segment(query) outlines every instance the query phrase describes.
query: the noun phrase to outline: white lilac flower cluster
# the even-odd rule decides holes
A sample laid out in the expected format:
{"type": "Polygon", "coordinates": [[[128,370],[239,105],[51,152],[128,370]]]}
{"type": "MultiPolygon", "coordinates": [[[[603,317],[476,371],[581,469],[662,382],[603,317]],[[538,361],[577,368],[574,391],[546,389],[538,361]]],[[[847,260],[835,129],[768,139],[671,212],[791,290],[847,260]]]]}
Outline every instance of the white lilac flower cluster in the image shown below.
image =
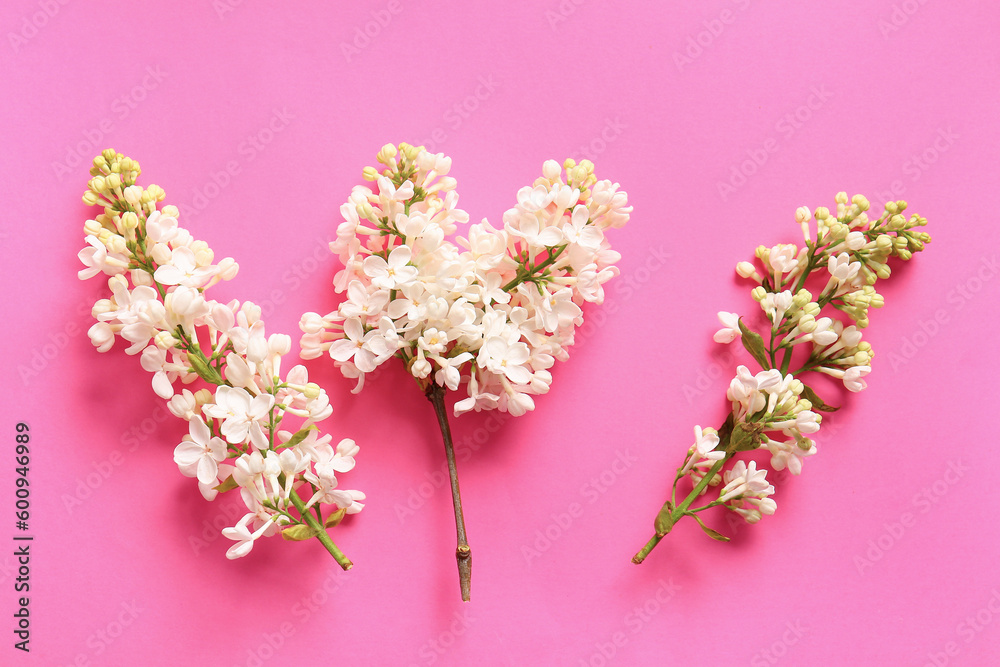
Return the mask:
{"type": "Polygon", "coordinates": [[[238,488],[248,511],[235,525],[221,532],[236,543],[226,552],[229,559],[247,555],[258,538],[281,532],[286,539],[317,537],[346,570],[351,562],[336,548],[326,531],[345,515],[361,511],[364,493],[339,489],[336,475],[353,469],[358,448],[349,438],[333,447],[331,435],[320,435],[316,425],[333,412],[326,392],[309,380],[305,366],[294,365],[281,380],[281,360],[291,350],[290,336],[265,333],[260,307],[250,302],[221,303],[205,298],[207,288],[236,276],[238,265],[229,257],[215,263],[212,249],[177,224],[178,209],[171,205],[156,209],[165,192],[155,184],[144,188],[135,183],[141,171],[136,161],[108,149],[95,159],[84,203],[103,206],[104,212],[84,224],[87,247],[78,254],[85,267],[78,276],[85,280],[101,273],[107,275],[111,297],[98,300],[92,311],[97,320],[88,333],[100,353],[111,349],[117,335],[129,343],[127,354],[139,354],[142,367],[153,374],[152,386],[174,415],[189,422],[189,433],[176,448],[173,457],[183,475],[196,478],[203,497],[212,501],[220,491],[238,488]],[[324,515],[321,505],[334,505],[336,509],[324,515]],[[199,389],[192,384],[200,380],[210,385],[199,389]],[[178,382],[193,388],[174,388],[178,382]]]}
{"type": "Polygon", "coordinates": [[[821,412],[835,411],[798,377],[813,371],[837,378],[851,393],[864,390],[873,354],[870,344],[862,340],[861,330],[869,324],[869,309],[883,307],[884,301],[874,287],[876,280],[890,277],[889,258],[908,260],[930,242],[930,235],[918,230],[928,222],[918,215],[904,217],[905,201],[889,202],[876,220],[868,218],[869,201],[863,196],[836,195],[837,210],[798,208],[795,215],[804,235],[804,247],[788,244],[756,248],[760,268],[751,262],[739,262],[736,273],[757,283],[751,294],[766,318],[763,335],[751,329],[737,313],[721,312],[717,315],[723,327],[714,334],[714,341],[727,344],[739,339],[762,370],[756,373],[741,364],[727,391],[733,409],[721,429],[695,427],[695,441],[675,477],[671,496],[657,516],[654,536],[632,560],[639,564],[682,516],[694,517],[710,537],[724,541],[728,539],[705,525],[697,513],[720,504],[752,523],[775,512],[774,489],[755,461],[740,461],[723,473],[726,463],[740,452],[766,449],[773,468],[800,475],[803,459],[817,452],[812,436],[820,430],[821,412]],[[690,507],[711,486],[720,486],[718,498],[701,507],[690,507]],[[677,484],[690,477],[694,488],[680,504],[676,499],[677,484]],[[816,238],[810,228],[815,220],[816,238]]]}
{"type": "Polygon", "coordinates": [[[519,416],[534,408],[534,396],[549,391],[553,361],[567,358],[576,327],[583,323],[582,303],[602,303],[604,283],[617,274],[618,253],[611,249],[604,231],[626,224],[631,208],[617,183],[596,179],[590,161],[544,162],[543,176],[517,193],[517,204],[503,215],[503,225],[498,228],[485,221],[469,226],[467,236],[447,240],[470,216],[457,207],[456,180],[448,176],[451,159],[404,143],[384,146],[377,156],[384,169],[366,168],[363,175],[374,187],[356,186],[341,210],[344,220],[331,247],[345,266],[335,277],[335,289],[348,295],[337,310],[324,316],[307,312],[300,321],[302,358],[314,358],[328,352],[347,377],[359,379],[355,392],[361,389],[365,374],[396,355],[425,389],[434,385],[454,390],[466,381],[468,397],[455,404],[455,415],[472,410],[496,409],[519,416]]]}

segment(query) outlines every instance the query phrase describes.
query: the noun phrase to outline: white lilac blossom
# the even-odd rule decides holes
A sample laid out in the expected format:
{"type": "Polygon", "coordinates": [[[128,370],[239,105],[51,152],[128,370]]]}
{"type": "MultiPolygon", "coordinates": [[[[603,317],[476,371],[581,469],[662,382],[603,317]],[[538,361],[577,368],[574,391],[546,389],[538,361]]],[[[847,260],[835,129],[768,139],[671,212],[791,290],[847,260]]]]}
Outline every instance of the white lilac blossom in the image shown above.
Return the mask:
{"type": "Polygon", "coordinates": [[[850,393],[865,390],[874,352],[859,331],[869,324],[868,310],[885,305],[873,284],[890,276],[889,258],[908,260],[931,240],[928,234],[918,230],[928,222],[918,215],[904,217],[905,201],[889,202],[875,221],[868,217],[869,201],[859,194],[850,199],[842,192],[836,196],[837,210],[797,208],[794,219],[802,228],[804,247],[787,244],[756,248],[757,265],[743,260],[736,265],[737,274],[756,283],[751,293],[765,318],[760,333],[736,313],[721,310],[717,315],[723,327],[712,336],[717,343],[729,344],[738,339],[761,370],[755,373],[747,365],[739,365],[726,393],[732,410],[719,430],[696,428],[696,441],[676,474],[671,493],[654,522],[655,535],[632,560],[640,564],[680,518],[692,516],[711,538],[727,542],[728,538],[705,525],[698,513],[721,505],[752,524],[775,512],[774,488],[757,461],[738,460],[729,470],[723,468],[741,452],[768,451],[772,468],[800,475],[804,459],[817,453],[814,437],[820,430],[823,412],[836,411],[799,378],[812,371],[838,379],[850,393]],[[712,486],[720,487],[716,498],[701,507],[691,507],[712,486]],[[681,502],[677,500],[678,483],[690,479],[691,491],[681,502]],[[815,236],[810,228],[815,219],[815,236]]]}
{"type": "Polygon", "coordinates": [[[138,163],[109,149],[95,159],[84,203],[103,206],[103,212],[84,225],[87,247],[79,253],[82,280],[102,273],[108,276],[110,294],[92,308],[96,322],[88,333],[100,353],[111,349],[118,335],[130,344],[125,353],[140,356],[141,366],[152,374],[152,386],[174,415],[189,422],[189,432],[174,450],[174,460],[182,474],[196,479],[203,497],[212,501],[219,492],[238,488],[248,511],[235,525],[221,532],[236,543],[226,552],[229,559],[247,555],[258,538],[280,533],[287,539],[298,540],[316,537],[345,570],[352,565],[326,532],[344,516],[362,510],[363,492],[339,489],[336,475],[353,469],[358,446],[347,438],[334,449],[329,435],[319,436],[316,424],[332,414],[327,394],[309,379],[304,365],[293,366],[281,380],[281,358],[290,352],[291,340],[287,335],[266,334],[259,307],[250,302],[216,302],[205,297],[210,286],[235,277],[239,266],[229,257],[215,263],[212,249],[179,226],[176,206],[159,206],[165,192],[155,184],[143,188],[135,183],[140,171],[138,163]],[[201,387],[177,387],[199,383],[201,387]]]}
{"type": "Polygon", "coordinates": [[[344,219],[331,246],[344,266],[333,283],[347,298],[336,310],[324,316],[307,312],[301,319],[303,359],[328,354],[347,377],[358,378],[396,356],[422,384],[453,388],[466,383],[467,397],[455,404],[455,415],[471,410],[497,409],[519,415],[535,405],[528,397],[548,392],[551,380],[548,370],[555,359],[566,359],[576,329],[583,321],[582,303],[604,301],[603,284],[617,274],[618,253],[610,249],[605,230],[623,226],[630,214],[626,196],[614,182],[596,180],[590,161],[545,162],[542,177],[518,191],[516,205],[505,213],[499,229],[485,221],[469,226],[467,235],[447,240],[470,216],[458,208],[455,181],[447,176],[452,160],[405,144],[384,147],[379,155],[386,169],[364,171],[372,186],[356,186],[341,210],[344,219]]]}
{"type": "MultiPolygon", "coordinates": [[[[340,210],[343,220],[330,247],[344,265],[332,281],[337,292],[347,293],[339,308],[325,315],[306,313],[300,321],[302,358],[309,359],[329,355],[347,378],[358,379],[354,391],[360,391],[366,375],[395,356],[436,406],[449,459],[452,455],[443,399],[446,390],[464,391],[465,397],[454,403],[453,414],[496,409],[518,417],[535,408],[535,396],[549,392],[554,361],[566,359],[577,328],[583,323],[585,303],[603,303],[605,283],[616,275],[620,255],[611,248],[605,232],[625,225],[632,209],[617,183],[596,178],[591,161],[544,162],[541,176],[517,192],[516,200],[497,226],[486,220],[467,226],[464,234],[456,233],[470,218],[459,206],[449,158],[405,143],[383,146],[377,158],[382,167],[366,167],[362,173],[370,185],[356,186],[340,210]]],[[[469,554],[452,465],[463,599],[468,599],[469,554]]]]}

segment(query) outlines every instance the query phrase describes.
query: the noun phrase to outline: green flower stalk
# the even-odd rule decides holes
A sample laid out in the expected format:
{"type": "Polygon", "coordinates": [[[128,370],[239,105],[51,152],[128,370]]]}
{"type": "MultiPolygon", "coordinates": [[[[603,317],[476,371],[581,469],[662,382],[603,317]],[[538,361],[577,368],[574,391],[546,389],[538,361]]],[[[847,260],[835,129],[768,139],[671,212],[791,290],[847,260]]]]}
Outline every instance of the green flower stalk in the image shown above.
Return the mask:
{"type": "Polygon", "coordinates": [[[723,542],[730,539],[707,526],[699,514],[719,505],[753,523],[775,512],[774,489],[755,461],[738,460],[728,471],[725,466],[742,452],[769,450],[772,468],[800,475],[803,459],[817,453],[813,435],[819,431],[823,413],[838,410],[824,402],[803,380],[810,373],[821,373],[842,381],[849,392],[863,391],[874,354],[870,344],[862,340],[862,331],[869,323],[869,309],[882,307],[884,300],[875,289],[876,281],[890,277],[889,259],[908,260],[932,239],[920,229],[928,222],[918,215],[904,216],[906,201],[889,202],[876,220],[868,218],[869,201],[859,194],[850,199],[843,191],[836,196],[836,210],[799,208],[795,215],[804,235],[804,247],[784,243],[773,247],[759,246],[755,254],[760,265],[740,261],[736,273],[757,283],[751,293],[767,317],[767,325],[758,332],[736,313],[719,312],[722,327],[713,338],[724,345],[739,339],[761,370],[755,374],[741,364],[726,393],[733,409],[719,429],[695,427],[695,441],[675,475],[670,494],[654,520],[654,535],[631,561],[640,564],[681,518],[692,517],[709,537],[723,542]],[[689,479],[692,489],[678,502],[678,486],[689,479]],[[717,497],[700,504],[709,487],[719,487],[717,497]],[[815,240],[810,228],[815,220],[815,240]]]}

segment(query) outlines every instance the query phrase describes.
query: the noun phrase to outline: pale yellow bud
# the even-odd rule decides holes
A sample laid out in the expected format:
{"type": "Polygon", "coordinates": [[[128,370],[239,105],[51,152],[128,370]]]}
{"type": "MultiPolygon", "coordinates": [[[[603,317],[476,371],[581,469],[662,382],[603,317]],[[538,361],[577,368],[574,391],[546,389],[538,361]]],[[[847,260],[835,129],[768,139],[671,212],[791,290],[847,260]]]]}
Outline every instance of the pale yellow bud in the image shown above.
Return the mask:
{"type": "Polygon", "coordinates": [[[121,215],[120,228],[124,231],[128,231],[136,229],[139,223],[137,215],[133,212],[129,211],[121,215]]]}
{"type": "Polygon", "coordinates": [[[397,150],[395,145],[386,143],[381,149],[377,155],[377,161],[388,166],[391,165],[397,154],[397,150]]]}
{"type": "Polygon", "coordinates": [[[211,265],[214,258],[214,253],[205,241],[197,240],[191,244],[190,248],[194,252],[197,265],[201,267],[211,265]]]}
{"type": "Polygon", "coordinates": [[[154,342],[157,347],[162,350],[167,350],[176,346],[178,342],[176,338],[168,331],[159,331],[154,338],[154,342]]]}
{"type": "Polygon", "coordinates": [[[805,312],[799,319],[797,323],[797,326],[799,330],[805,333],[812,333],[817,327],[814,315],[805,312]]]}
{"type": "Polygon", "coordinates": [[[373,167],[369,166],[363,169],[362,175],[365,180],[370,181],[374,181],[378,179],[379,173],[377,169],[373,167]]]}
{"type": "Polygon", "coordinates": [[[862,195],[858,194],[852,198],[852,203],[856,205],[862,211],[867,211],[870,207],[870,203],[867,198],[862,195]]]}
{"type": "Polygon", "coordinates": [[[84,227],[84,233],[87,235],[92,235],[97,236],[103,228],[103,226],[95,220],[86,220],[84,227]]]}
{"type": "Polygon", "coordinates": [[[109,190],[118,190],[121,186],[121,179],[118,174],[112,173],[105,178],[106,185],[109,190]]]}
{"type": "Polygon", "coordinates": [[[161,214],[165,216],[175,218],[175,219],[179,218],[179,209],[174,205],[164,205],[161,210],[161,214]]]}
{"type": "Polygon", "coordinates": [[[750,278],[756,271],[755,266],[750,262],[742,261],[737,264],[736,269],[737,274],[743,278],[750,278]]]}
{"type": "Polygon", "coordinates": [[[763,286],[757,286],[752,290],[751,295],[754,300],[759,303],[764,299],[767,294],[767,292],[763,286]]]}

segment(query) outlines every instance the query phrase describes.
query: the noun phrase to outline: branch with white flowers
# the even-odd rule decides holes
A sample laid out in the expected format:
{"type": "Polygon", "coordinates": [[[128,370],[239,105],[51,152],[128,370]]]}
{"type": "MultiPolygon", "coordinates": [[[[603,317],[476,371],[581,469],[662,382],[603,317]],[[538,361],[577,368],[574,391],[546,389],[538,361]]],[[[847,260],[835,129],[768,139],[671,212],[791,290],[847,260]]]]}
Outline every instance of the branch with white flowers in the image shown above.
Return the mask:
{"type": "Polygon", "coordinates": [[[97,301],[92,312],[97,321],[87,332],[100,353],[108,351],[119,336],[131,344],[125,353],[141,355],[141,366],[153,374],[152,386],[174,415],[189,422],[189,433],[174,450],[174,460],[183,475],[196,478],[202,495],[211,502],[221,492],[237,488],[248,512],[232,527],[223,528],[222,534],[235,542],[226,552],[229,559],[247,556],[258,538],[279,533],[287,540],[318,539],[345,570],[353,566],[327,533],[347,515],[361,511],[364,493],[339,489],[336,474],[352,470],[359,447],[347,438],[333,448],[331,435],[320,435],[316,424],[333,413],[326,392],[309,380],[305,366],[296,365],[281,379],[281,358],[290,352],[291,340],[288,335],[266,335],[260,307],[250,302],[221,303],[205,299],[205,292],[220,281],[234,279],[239,267],[231,257],[214,264],[213,250],[178,225],[178,209],[170,205],[156,208],[166,195],[156,184],[143,188],[136,184],[141,169],[136,161],[108,149],[95,158],[84,202],[105,209],[83,226],[88,246],[78,254],[86,268],[78,273],[82,280],[103,273],[109,276],[110,297],[97,301]],[[209,386],[176,392],[176,382],[188,385],[200,382],[209,386]]]}
{"type": "Polygon", "coordinates": [[[336,310],[325,315],[306,313],[300,321],[302,358],[311,359],[328,353],[346,377],[358,379],[354,392],[361,390],[365,375],[392,357],[399,358],[434,404],[449,459],[458,542],[457,556],[463,599],[468,600],[471,565],[443,395],[466,383],[467,397],[457,402],[453,413],[497,409],[518,416],[535,408],[533,396],[549,391],[553,362],[566,359],[576,328],[583,323],[582,304],[603,302],[603,284],[619,273],[614,265],[620,258],[606,240],[605,231],[625,225],[632,210],[618,184],[595,178],[590,161],[544,162],[541,177],[517,193],[516,206],[505,213],[500,229],[484,221],[470,226],[467,235],[448,240],[470,216],[457,207],[456,180],[448,176],[451,159],[404,143],[384,146],[376,157],[382,168],[366,167],[362,174],[374,187],[356,186],[340,211],[344,219],[330,248],[345,266],[333,280],[337,292],[347,292],[347,298],[336,310]]]}
{"type": "Polygon", "coordinates": [[[738,460],[729,470],[723,470],[739,453],[767,449],[774,469],[800,475],[803,459],[817,452],[812,436],[820,430],[821,412],[836,411],[799,378],[812,371],[840,379],[851,393],[864,390],[873,354],[870,344],[862,340],[861,330],[869,324],[868,309],[882,307],[884,301],[874,288],[876,280],[890,277],[889,257],[908,260],[930,242],[930,235],[917,229],[928,222],[918,215],[904,217],[905,201],[888,202],[878,220],[868,218],[869,201],[859,194],[850,199],[843,191],[836,196],[837,210],[799,208],[795,215],[804,235],[804,247],[788,244],[756,248],[761,270],[751,262],[739,262],[736,273],[757,283],[751,294],[765,314],[769,326],[757,333],[737,313],[719,312],[722,327],[713,339],[726,345],[738,339],[762,370],[755,374],[742,364],[726,393],[733,409],[720,429],[695,427],[695,442],[675,476],[670,495],[654,521],[654,535],[631,561],[640,564],[681,518],[693,517],[708,536],[723,542],[730,539],[705,525],[699,513],[720,505],[752,524],[775,512],[774,489],[755,461],[738,460]],[[720,487],[717,496],[702,506],[693,507],[711,487],[720,487]],[[689,493],[678,503],[678,486],[685,479],[693,485],[689,493]],[[836,310],[846,316],[851,325],[837,317],[836,310]],[[813,240],[810,226],[815,219],[816,236],[813,240]]]}

